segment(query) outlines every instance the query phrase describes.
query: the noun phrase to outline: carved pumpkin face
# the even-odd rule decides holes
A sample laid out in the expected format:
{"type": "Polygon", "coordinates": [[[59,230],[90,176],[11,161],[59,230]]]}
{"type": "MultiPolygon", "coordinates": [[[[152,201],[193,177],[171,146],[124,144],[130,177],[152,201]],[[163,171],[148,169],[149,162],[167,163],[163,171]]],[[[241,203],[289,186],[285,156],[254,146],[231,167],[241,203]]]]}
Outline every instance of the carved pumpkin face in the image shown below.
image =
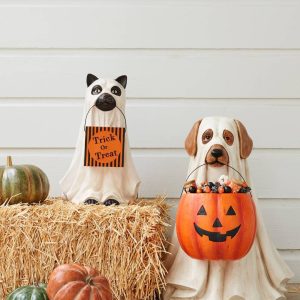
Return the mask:
{"type": "Polygon", "coordinates": [[[181,246],[186,253],[193,258],[214,260],[221,259],[228,260],[239,259],[247,254],[251,247],[255,236],[256,228],[256,220],[255,207],[250,194],[215,194],[184,194],[180,201],[177,214],[176,226],[178,239],[181,246]]]}

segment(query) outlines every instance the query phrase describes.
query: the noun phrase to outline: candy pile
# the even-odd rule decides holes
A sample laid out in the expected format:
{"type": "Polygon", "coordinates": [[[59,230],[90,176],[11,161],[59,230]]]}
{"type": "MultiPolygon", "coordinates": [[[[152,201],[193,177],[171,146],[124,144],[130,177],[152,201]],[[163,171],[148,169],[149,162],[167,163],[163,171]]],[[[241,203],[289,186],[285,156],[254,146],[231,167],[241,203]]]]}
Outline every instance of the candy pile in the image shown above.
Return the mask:
{"type": "Polygon", "coordinates": [[[248,193],[252,190],[251,189],[247,184],[245,181],[241,181],[236,179],[229,180],[227,176],[223,175],[224,176],[221,176],[217,182],[201,182],[200,185],[197,185],[195,180],[192,180],[185,183],[184,187],[184,191],[187,193],[248,193]]]}

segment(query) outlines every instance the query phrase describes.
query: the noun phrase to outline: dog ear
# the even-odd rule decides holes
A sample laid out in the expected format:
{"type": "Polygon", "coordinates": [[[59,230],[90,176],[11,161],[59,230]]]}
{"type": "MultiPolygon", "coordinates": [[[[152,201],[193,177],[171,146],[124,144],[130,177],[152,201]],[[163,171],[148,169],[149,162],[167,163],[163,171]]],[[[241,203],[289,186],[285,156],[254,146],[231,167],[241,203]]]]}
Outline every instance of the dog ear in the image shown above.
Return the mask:
{"type": "Polygon", "coordinates": [[[252,151],[253,146],[253,142],[247,131],[245,127],[239,120],[235,120],[235,121],[238,131],[240,146],[240,156],[242,159],[246,159],[250,154],[252,151]]]}
{"type": "Polygon", "coordinates": [[[195,123],[186,138],[185,143],[185,149],[190,156],[196,156],[197,152],[197,139],[199,127],[201,123],[202,119],[198,120],[200,121],[195,122],[195,123]]]}
{"type": "Polygon", "coordinates": [[[117,78],[115,80],[121,84],[124,88],[125,90],[127,83],[127,77],[126,75],[122,75],[117,78]]]}
{"type": "Polygon", "coordinates": [[[92,83],[98,79],[95,75],[91,74],[88,74],[86,79],[87,87],[89,87],[92,83]]]}

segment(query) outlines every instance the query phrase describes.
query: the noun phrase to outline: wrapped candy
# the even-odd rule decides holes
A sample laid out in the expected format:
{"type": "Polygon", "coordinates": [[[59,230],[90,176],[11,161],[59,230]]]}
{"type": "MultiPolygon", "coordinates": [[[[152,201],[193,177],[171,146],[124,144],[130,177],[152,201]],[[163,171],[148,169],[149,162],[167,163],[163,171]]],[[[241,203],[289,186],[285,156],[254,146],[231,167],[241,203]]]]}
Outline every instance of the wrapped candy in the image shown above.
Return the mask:
{"type": "Polygon", "coordinates": [[[197,185],[195,180],[191,180],[187,182],[186,182],[184,186],[184,191],[187,193],[196,193],[197,191],[197,185]]]}
{"type": "Polygon", "coordinates": [[[248,193],[252,190],[251,189],[247,184],[246,182],[236,179],[229,180],[228,176],[224,175],[222,175],[217,182],[211,182],[203,181],[198,186],[195,180],[193,180],[187,181],[184,186],[184,191],[187,193],[248,193]]]}
{"type": "Polygon", "coordinates": [[[222,185],[224,185],[227,181],[228,183],[229,177],[226,175],[221,175],[219,179],[218,178],[218,182],[222,185]]]}

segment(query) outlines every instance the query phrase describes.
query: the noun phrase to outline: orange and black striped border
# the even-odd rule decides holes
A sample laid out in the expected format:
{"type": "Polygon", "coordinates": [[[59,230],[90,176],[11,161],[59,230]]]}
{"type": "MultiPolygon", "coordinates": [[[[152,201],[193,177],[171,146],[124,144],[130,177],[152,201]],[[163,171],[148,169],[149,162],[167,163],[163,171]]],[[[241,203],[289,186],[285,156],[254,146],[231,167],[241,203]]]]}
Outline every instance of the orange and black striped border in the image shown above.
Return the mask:
{"type": "Polygon", "coordinates": [[[124,154],[125,136],[125,128],[115,127],[102,127],[86,126],[85,131],[85,145],[84,162],[84,166],[97,167],[124,167],[124,158],[125,152],[124,154]],[[91,156],[88,150],[88,144],[91,139],[93,135],[101,131],[110,132],[111,132],[116,135],[121,142],[122,146],[122,150],[117,159],[116,158],[113,162],[107,163],[101,163],[94,160],[91,156]]]}

